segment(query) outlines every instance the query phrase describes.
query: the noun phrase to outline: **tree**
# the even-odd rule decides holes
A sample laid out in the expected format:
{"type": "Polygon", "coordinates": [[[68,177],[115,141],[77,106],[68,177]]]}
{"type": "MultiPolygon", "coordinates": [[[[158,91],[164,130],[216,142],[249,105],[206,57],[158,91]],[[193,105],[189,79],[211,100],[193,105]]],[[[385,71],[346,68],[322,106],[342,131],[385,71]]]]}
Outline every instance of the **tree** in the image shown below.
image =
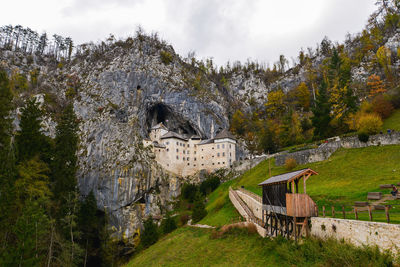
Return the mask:
{"type": "Polygon", "coordinates": [[[377,114],[373,113],[368,113],[370,114],[362,114],[360,118],[358,119],[357,124],[357,129],[359,134],[365,134],[370,135],[375,134],[379,132],[383,124],[382,119],[377,114]]]}
{"type": "Polygon", "coordinates": [[[367,86],[369,90],[369,97],[373,98],[374,97],[380,94],[382,94],[386,92],[386,90],[382,81],[378,75],[373,74],[368,77],[367,86]]]}
{"type": "Polygon", "coordinates": [[[204,201],[204,200],[201,194],[199,193],[197,193],[196,199],[194,203],[193,211],[192,216],[192,221],[195,223],[199,221],[207,215],[207,212],[205,208],[204,201]]]}
{"type": "Polygon", "coordinates": [[[244,115],[240,110],[236,110],[232,117],[231,126],[231,131],[236,134],[242,136],[245,132],[245,119],[244,115]]]}
{"type": "Polygon", "coordinates": [[[61,202],[70,192],[74,192],[76,190],[77,180],[76,182],[77,161],[78,137],[77,133],[78,129],[78,123],[73,108],[72,104],[69,104],[62,113],[56,128],[56,132],[54,158],[52,166],[53,179],[54,183],[54,194],[61,202]]]}
{"type": "Polygon", "coordinates": [[[285,109],[284,101],[285,97],[285,95],[281,89],[280,89],[276,91],[272,91],[268,93],[267,102],[265,105],[266,107],[266,111],[270,117],[274,117],[282,115],[282,114],[285,109]]]}
{"type": "Polygon", "coordinates": [[[316,106],[312,109],[313,115],[312,119],[312,123],[314,127],[314,139],[325,138],[329,133],[330,129],[329,124],[331,120],[330,112],[331,108],[328,97],[326,87],[326,83],[322,81],[320,88],[319,93],[316,100],[316,106]]]}
{"type": "Polygon", "coordinates": [[[387,99],[386,99],[384,95],[378,95],[373,99],[372,103],[373,111],[379,115],[383,119],[388,118],[393,112],[394,108],[390,101],[387,99]]]}
{"type": "Polygon", "coordinates": [[[141,236],[141,243],[145,248],[157,242],[159,237],[158,230],[156,225],[153,221],[152,217],[149,217],[144,223],[144,228],[143,232],[141,236]]]}
{"type": "Polygon", "coordinates": [[[167,234],[171,232],[177,228],[176,222],[175,222],[174,218],[170,217],[170,216],[168,213],[167,216],[162,222],[161,225],[161,229],[164,234],[167,234]]]}
{"type": "Polygon", "coordinates": [[[378,62],[382,67],[383,68],[386,75],[387,79],[391,81],[392,77],[391,66],[391,53],[390,49],[385,47],[386,46],[380,46],[376,53],[377,60],[378,62]]]}
{"type": "Polygon", "coordinates": [[[45,136],[42,132],[42,116],[43,114],[39,106],[39,103],[36,102],[36,98],[32,98],[27,100],[25,106],[21,110],[20,130],[17,132],[16,139],[16,145],[18,153],[18,161],[20,162],[31,159],[38,155],[43,159],[47,159],[49,158],[47,153],[49,149],[49,142],[47,141],[45,136]]]}
{"type": "Polygon", "coordinates": [[[307,86],[303,81],[296,89],[296,96],[298,100],[299,105],[304,108],[304,110],[308,111],[310,106],[310,92],[307,86]]]}

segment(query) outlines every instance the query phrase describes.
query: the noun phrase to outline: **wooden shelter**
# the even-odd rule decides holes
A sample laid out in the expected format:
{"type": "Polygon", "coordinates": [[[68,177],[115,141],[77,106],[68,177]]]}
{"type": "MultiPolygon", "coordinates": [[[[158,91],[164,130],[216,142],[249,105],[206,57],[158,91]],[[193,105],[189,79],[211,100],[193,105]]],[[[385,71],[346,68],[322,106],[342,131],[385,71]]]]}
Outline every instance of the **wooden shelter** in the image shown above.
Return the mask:
{"type": "Polygon", "coordinates": [[[277,235],[279,231],[280,234],[289,236],[293,235],[297,239],[297,230],[298,226],[302,226],[304,230],[308,233],[308,221],[310,217],[317,216],[317,207],[313,200],[306,194],[306,180],[312,175],[317,175],[318,173],[308,168],[275,176],[274,176],[259,184],[262,188],[262,218],[266,228],[270,228],[271,232],[271,235],[277,235]],[[303,180],[303,193],[299,193],[299,186],[300,180],[303,180]]]}

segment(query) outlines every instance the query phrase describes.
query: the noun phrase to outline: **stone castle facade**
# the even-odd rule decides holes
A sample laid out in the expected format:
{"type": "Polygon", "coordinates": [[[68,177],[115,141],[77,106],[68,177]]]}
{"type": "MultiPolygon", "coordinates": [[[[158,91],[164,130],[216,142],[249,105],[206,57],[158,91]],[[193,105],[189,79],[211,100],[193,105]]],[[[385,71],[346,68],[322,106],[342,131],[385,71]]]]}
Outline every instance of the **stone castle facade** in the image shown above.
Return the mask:
{"type": "Polygon", "coordinates": [[[232,134],[228,131],[224,130],[219,133],[213,138],[204,140],[196,135],[189,136],[170,131],[161,123],[151,127],[150,138],[143,141],[145,147],[151,146],[155,156],[155,160],[165,169],[173,173],[183,176],[191,175],[201,170],[205,170],[209,172],[221,168],[230,168],[236,159],[236,141],[232,134]]]}

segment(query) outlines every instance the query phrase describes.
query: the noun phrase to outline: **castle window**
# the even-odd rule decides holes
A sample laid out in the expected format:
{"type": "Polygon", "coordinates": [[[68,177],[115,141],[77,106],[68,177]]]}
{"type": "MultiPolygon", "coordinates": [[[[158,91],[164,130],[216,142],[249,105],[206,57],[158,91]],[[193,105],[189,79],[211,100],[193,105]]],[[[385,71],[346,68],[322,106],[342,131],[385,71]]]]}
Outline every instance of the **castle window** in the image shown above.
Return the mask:
{"type": "Polygon", "coordinates": [[[176,142],[176,145],[178,145],[178,142],[176,142]]]}
{"type": "Polygon", "coordinates": [[[183,150],[183,154],[185,154],[185,150],[183,150]]]}
{"type": "Polygon", "coordinates": [[[194,167],[196,167],[196,164],[194,164],[194,167]]]}
{"type": "Polygon", "coordinates": [[[169,150],[167,147],[166,151],[168,152],[169,150]]]}
{"type": "Polygon", "coordinates": [[[179,151],[179,149],[176,149],[177,154],[179,151]]]}
{"type": "Polygon", "coordinates": [[[230,143],[229,148],[231,148],[231,144],[230,143]]]}
{"type": "Polygon", "coordinates": [[[176,156],[176,159],[179,159],[179,156],[176,156]]]}
{"type": "Polygon", "coordinates": [[[190,154],[190,151],[188,149],[187,154],[190,154]]]}
{"type": "Polygon", "coordinates": [[[161,150],[162,149],[159,149],[159,153],[161,150]]]}
{"type": "Polygon", "coordinates": [[[222,148],[225,148],[225,146],[226,145],[222,144],[222,148]]]}
{"type": "Polygon", "coordinates": [[[221,156],[220,155],[220,153],[217,153],[217,157],[221,156]]]}
{"type": "Polygon", "coordinates": [[[166,145],[169,145],[169,142],[166,142],[166,145]]]}
{"type": "Polygon", "coordinates": [[[194,154],[196,154],[196,151],[194,151],[194,154]]]}
{"type": "Polygon", "coordinates": [[[201,158],[203,159],[205,157],[202,156],[201,158]]]}
{"type": "Polygon", "coordinates": [[[188,167],[190,164],[191,163],[187,163],[188,167]]]}
{"type": "Polygon", "coordinates": [[[214,149],[214,147],[211,148],[214,149]]]}
{"type": "Polygon", "coordinates": [[[230,155],[231,157],[231,153],[230,151],[230,155]]]}
{"type": "Polygon", "coordinates": [[[185,147],[185,144],[183,144],[183,147],[185,147]]]}
{"type": "Polygon", "coordinates": [[[202,151],[204,151],[203,148],[202,151]]]}
{"type": "Polygon", "coordinates": [[[195,156],[194,161],[196,161],[196,157],[195,156]]]}
{"type": "Polygon", "coordinates": [[[225,156],[225,152],[224,153],[223,151],[222,156],[225,156]]]}
{"type": "Polygon", "coordinates": [[[224,164],[225,164],[225,162],[221,163],[224,164]]]}
{"type": "Polygon", "coordinates": [[[187,147],[190,147],[190,144],[187,144],[187,147]]]}
{"type": "Polygon", "coordinates": [[[183,161],[185,161],[185,157],[183,157],[183,161]]]}
{"type": "Polygon", "coordinates": [[[189,161],[189,157],[187,157],[187,161],[189,161]]]}
{"type": "Polygon", "coordinates": [[[221,162],[218,162],[218,166],[220,163],[221,162]]]}
{"type": "Polygon", "coordinates": [[[217,149],[221,148],[220,147],[219,143],[217,146],[217,149]]]}
{"type": "Polygon", "coordinates": [[[204,166],[204,164],[201,165],[204,166]]]}
{"type": "Polygon", "coordinates": [[[212,165],[215,165],[213,162],[212,165]]]}

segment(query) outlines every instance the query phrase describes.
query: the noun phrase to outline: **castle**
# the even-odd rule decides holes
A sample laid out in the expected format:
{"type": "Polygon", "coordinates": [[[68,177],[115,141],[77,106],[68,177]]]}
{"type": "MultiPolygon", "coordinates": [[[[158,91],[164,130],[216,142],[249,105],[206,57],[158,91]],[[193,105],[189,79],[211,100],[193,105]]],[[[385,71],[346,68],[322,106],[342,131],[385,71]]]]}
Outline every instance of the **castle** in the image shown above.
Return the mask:
{"type": "Polygon", "coordinates": [[[171,131],[161,123],[152,127],[149,135],[151,139],[144,139],[143,143],[145,147],[152,145],[152,148],[155,155],[155,160],[168,171],[183,176],[191,175],[203,169],[209,172],[221,168],[230,168],[236,159],[236,141],[232,134],[226,129],[217,134],[214,138],[203,140],[197,135],[188,136],[171,131]]]}

